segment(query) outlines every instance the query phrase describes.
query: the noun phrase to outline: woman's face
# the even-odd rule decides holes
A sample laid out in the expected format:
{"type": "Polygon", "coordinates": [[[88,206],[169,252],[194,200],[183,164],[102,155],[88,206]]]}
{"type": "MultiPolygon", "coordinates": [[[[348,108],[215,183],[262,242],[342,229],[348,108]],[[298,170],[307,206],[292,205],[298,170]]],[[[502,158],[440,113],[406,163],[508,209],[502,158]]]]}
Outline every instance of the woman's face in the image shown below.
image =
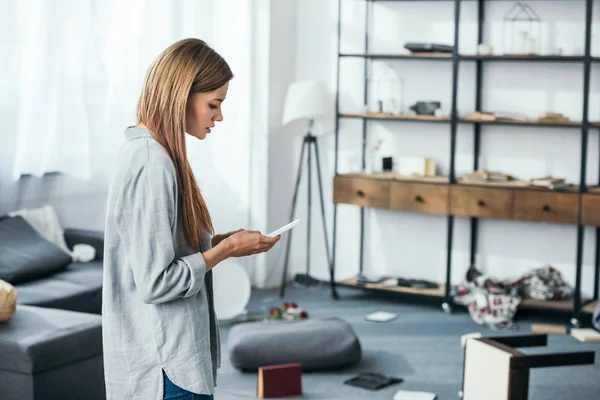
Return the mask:
{"type": "Polygon", "coordinates": [[[191,135],[201,140],[205,139],[215,125],[215,121],[223,121],[221,106],[226,97],[229,83],[226,84],[211,92],[199,93],[192,94],[188,100],[186,108],[186,132],[191,135]]]}

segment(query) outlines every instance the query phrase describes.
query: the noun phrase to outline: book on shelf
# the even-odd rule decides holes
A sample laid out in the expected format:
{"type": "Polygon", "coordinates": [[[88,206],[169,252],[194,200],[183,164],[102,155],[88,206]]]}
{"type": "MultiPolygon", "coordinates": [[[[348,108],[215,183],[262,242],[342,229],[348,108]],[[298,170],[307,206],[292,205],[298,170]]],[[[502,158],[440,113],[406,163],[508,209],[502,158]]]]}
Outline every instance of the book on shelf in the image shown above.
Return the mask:
{"type": "Polygon", "coordinates": [[[489,171],[481,169],[470,173],[464,174],[463,179],[464,182],[486,182],[503,183],[508,182],[513,180],[513,177],[507,174],[505,174],[499,171],[489,171]]]}

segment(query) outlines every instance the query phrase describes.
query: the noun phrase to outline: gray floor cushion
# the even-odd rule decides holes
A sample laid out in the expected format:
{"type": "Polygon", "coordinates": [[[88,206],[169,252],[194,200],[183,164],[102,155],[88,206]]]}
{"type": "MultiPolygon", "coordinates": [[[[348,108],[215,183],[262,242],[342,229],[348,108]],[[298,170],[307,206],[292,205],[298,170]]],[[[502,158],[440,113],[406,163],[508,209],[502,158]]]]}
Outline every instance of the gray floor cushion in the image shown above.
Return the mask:
{"type": "Polygon", "coordinates": [[[328,319],[314,319],[290,321],[242,323],[231,328],[228,340],[229,353],[231,362],[235,368],[246,371],[252,371],[262,366],[291,363],[301,363],[303,371],[327,370],[339,368],[351,365],[361,360],[361,347],[358,339],[350,325],[341,319],[335,318],[328,319]]]}

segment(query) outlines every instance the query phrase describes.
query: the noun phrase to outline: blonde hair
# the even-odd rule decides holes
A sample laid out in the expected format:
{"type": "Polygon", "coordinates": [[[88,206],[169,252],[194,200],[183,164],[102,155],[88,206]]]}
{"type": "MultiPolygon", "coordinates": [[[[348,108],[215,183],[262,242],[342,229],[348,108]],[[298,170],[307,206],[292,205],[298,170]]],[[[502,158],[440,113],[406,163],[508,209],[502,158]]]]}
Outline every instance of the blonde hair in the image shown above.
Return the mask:
{"type": "Polygon", "coordinates": [[[200,191],[187,158],[185,135],[186,107],[190,94],[208,92],[218,89],[232,79],[233,75],[226,61],[203,41],[198,39],[184,39],[173,44],[161,53],[149,68],[138,104],[137,111],[138,124],[142,124],[149,129],[155,139],[165,148],[173,162],[177,173],[178,190],[183,203],[184,236],[189,246],[199,252],[203,228],[214,234],[214,230],[209,211],[200,191]]]}

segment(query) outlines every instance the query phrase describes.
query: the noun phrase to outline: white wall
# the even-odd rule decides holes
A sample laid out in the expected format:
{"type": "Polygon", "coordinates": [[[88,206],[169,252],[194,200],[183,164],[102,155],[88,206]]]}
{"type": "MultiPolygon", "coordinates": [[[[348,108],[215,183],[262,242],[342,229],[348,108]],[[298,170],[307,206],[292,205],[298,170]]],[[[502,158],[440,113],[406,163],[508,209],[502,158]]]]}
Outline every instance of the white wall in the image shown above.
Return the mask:
{"type": "MultiPolygon", "coordinates": [[[[365,271],[433,280],[443,282],[445,274],[447,218],[387,210],[370,210],[366,212],[365,255],[365,271]]],[[[482,220],[480,224],[478,263],[480,268],[499,278],[516,277],[528,270],[546,264],[559,268],[568,282],[573,283],[576,243],[576,226],[491,220],[482,220]]],[[[558,111],[573,119],[581,119],[583,78],[581,65],[542,63],[498,63],[484,63],[484,109],[527,112],[558,111]]],[[[481,167],[488,169],[499,169],[523,179],[550,174],[578,182],[579,176],[580,130],[504,127],[482,127],[481,167]]],[[[373,52],[399,52],[406,41],[432,41],[452,44],[453,34],[453,3],[403,2],[375,3],[371,48],[373,52]]],[[[313,79],[327,82],[333,96],[335,92],[337,1],[305,0],[297,3],[295,70],[295,80],[313,79]]],[[[386,122],[369,122],[369,139],[383,138],[383,147],[379,155],[435,157],[442,174],[448,174],[449,154],[449,125],[435,124],[386,122]]],[[[407,107],[418,100],[442,100],[444,110],[449,110],[451,97],[451,62],[411,61],[391,61],[406,82],[405,103],[407,107]]],[[[531,2],[543,21],[555,21],[557,29],[556,44],[567,52],[583,49],[584,5],[582,1],[531,2]]],[[[359,208],[349,205],[339,205],[338,213],[337,278],[351,277],[358,271],[359,223],[359,208]]],[[[299,143],[288,140],[284,143],[271,140],[271,170],[278,169],[279,179],[269,181],[270,191],[290,188],[299,153],[299,143]],[[293,158],[288,156],[292,142],[294,146],[293,158]]],[[[362,108],[363,78],[362,59],[343,59],[341,66],[341,111],[356,111],[362,108]]],[[[363,52],[364,1],[344,0],[342,14],[342,52],[363,52]]],[[[357,170],[360,158],[361,121],[341,120],[339,172],[357,170]]],[[[452,282],[461,282],[469,262],[469,219],[456,218],[452,282]]],[[[513,2],[487,2],[485,40],[502,52],[502,30],[500,21],[513,2]]],[[[477,13],[475,2],[463,2],[459,48],[462,53],[475,53],[477,13]]],[[[460,64],[458,112],[473,111],[475,97],[474,63],[465,62],[460,64]]],[[[328,278],[318,207],[313,206],[312,275],[321,279],[328,278]]],[[[333,134],[320,140],[325,181],[325,203],[330,233],[332,220],[333,134]]],[[[469,124],[458,127],[457,158],[457,174],[469,171],[472,165],[473,128],[469,124]]],[[[586,229],[583,274],[583,293],[590,295],[593,288],[593,253],[594,229],[586,229]]],[[[305,271],[305,223],[294,232],[292,259],[293,273],[305,271]]],[[[589,156],[588,183],[598,183],[598,130],[592,130],[589,139],[589,156]]],[[[590,119],[600,120],[600,65],[592,69],[590,119]]],[[[593,53],[600,55],[600,8],[595,6],[593,53]]],[[[305,204],[306,192],[303,184],[300,195],[301,204],[305,204]]],[[[306,216],[305,207],[300,207],[300,217],[306,216]]],[[[551,45],[545,41],[542,45],[545,52],[551,45]]],[[[318,204],[315,189],[313,205],[318,204]]]]}

